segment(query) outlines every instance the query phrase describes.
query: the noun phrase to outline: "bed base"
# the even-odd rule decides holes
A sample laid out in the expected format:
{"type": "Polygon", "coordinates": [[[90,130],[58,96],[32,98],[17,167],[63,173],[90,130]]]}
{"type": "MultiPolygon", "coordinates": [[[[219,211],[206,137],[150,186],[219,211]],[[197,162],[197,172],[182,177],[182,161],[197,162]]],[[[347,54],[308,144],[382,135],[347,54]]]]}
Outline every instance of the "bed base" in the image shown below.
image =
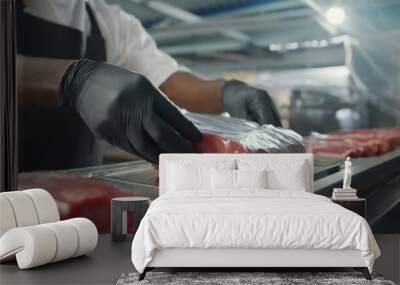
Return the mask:
{"type": "Polygon", "coordinates": [[[268,269],[273,269],[283,268],[288,270],[299,269],[315,269],[352,268],[363,273],[364,277],[368,280],[372,279],[359,250],[343,250],[321,249],[268,249],[222,248],[218,249],[212,248],[203,249],[195,248],[168,248],[170,249],[155,250],[151,261],[139,276],[139,280],[143,280],[147,272],[156,268],[183,268],[187,269],[200,268],[207,271],[224,268],[236,271],[244,271],[268,269]]]}
{"type": "MultiPolygon", "coordinates": [[[[244,272],[248,271],[251,272],[255,271],[262,272],[264,271],[267,272],[269,271],[265,269],[273,269],[271,268],[245,268],[247,269],[241,268],[229,268],[228,272],[244,272]]],[[[366,280],[372,280],[371,276],[367,267],[353,267],[352,269],[356,271],[360,271],[363,275],[366,280]]],[[[142,281],[145,277],[147,273],[148,272],[158,268],[154,267],[146,267],[143,272],[139,274],[138,281],[142,281]]],[[[214,267],[212,268],[201,268],[202,272],[206,271],[210,272],[217,271],[216,269],[223,269],[218,267],[214,267]]],[[[292,268],[274,268],[274,270],[281,271],[286,271],[288,272],[294,269],[294,267],[290,267],[292,268]]],[[[185,267],[185,271],[187,271],[187,269],[193,269],[194,272],[196,268],[185,267]]],[[[307,271],[307,269],[318,269],[316,268],[303,268],[305,269],[301,271],[307,271]]],[[[165,267],[161,267],[158,269],[160,269],[165,267]]],[[[322,269],[319,271],[323,271],[322,269]]],[[[322,268],[325,269],[327,268],[322,268]]]]}
{"type": "Polygon", "coordinates": [[[139,274],[138,281],[142,281],[145,277],[147,272],[151,271],[153,268],[147,267],[146,267],[143,272],[139,274]]]}
{"type": "Polygon", "coordinates": [[[366,280],[372,280],[370,273],[367,267],[354,267],[353,269],[357,271],[361,271],[364,276],[366,280]]]}

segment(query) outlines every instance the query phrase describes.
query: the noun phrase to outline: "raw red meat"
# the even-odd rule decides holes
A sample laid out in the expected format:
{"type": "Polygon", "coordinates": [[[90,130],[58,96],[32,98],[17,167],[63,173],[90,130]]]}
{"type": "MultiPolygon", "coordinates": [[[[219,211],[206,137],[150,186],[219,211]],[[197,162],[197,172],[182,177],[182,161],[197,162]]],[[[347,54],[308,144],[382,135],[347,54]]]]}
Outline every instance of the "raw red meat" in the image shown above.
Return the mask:
{"type": "Polygon", "coordinates": [[[345,157],[349,156],[354,158],[362,156],[362,150],[355,146],[348,143],[343,140],[333,139],[325,139],[305,138],[304,143],[307,153],[311,153],[319,155],[336,156],[340,156],[345,157]]]}
{"type": "Polygon", "coordinates": [[[363,157],[379,155],[383,154],[392,150],[400,145],[400,128],[383,128],[379,129],[358,129],[350,131],[338,131],[327,134],[327,136],[323,138],[309,138],[305,139],[305,143],[307,152],[311,152],[316,154],[335,155],[356,157],[363,156],[363,157]]]}
{"type": "Polygon", "coordinates": [[[400,145],[400,129],[392,128],[385,128],[383,129],[359,129],[351,131],[343,131],[331,133],[330,135],[343,137],[354,141],[363,142],[369,142],[370,144],[374,144],[377,149],[378,149],[376,154],[384,153],[392,150],[396,147],[400,145]]]}
{"type": "Polygon", "coordinates": [[[203,134],[202,140],[198,143],[194,144],[194,148],[196,152],[203,153],[246,153],[246,151],[241,145],[236,142],[232,140],[223,138],[219,136],[212,134],[203,134]]]}
{"type": "MultiPolygon", "coordinates": [[[[90,219],[96,226],[100,233],[111,233],[111,199],[115,197],[134,196],[138,196],[134,193],[125,191],[115,186],[105,182],[74,175],[56,172],[31,172],[29,173],[20,173],[18,179],[18,186],[20,190],[31,188],[42,188],[48,191],[56,201],[60,214],[61,219],[67,219],[77,217],[84,217],[90,219]]],[[[133,232],[133,215],[128,212],[128,232],[133,232]]]]}

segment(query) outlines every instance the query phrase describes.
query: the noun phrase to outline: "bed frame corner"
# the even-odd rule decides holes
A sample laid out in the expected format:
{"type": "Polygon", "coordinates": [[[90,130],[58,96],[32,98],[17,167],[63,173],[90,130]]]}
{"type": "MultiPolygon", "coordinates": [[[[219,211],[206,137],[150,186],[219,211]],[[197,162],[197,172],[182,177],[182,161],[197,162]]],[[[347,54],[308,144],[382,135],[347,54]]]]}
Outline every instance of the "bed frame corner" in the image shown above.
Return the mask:
{"type": "Polygon", "coordinates": [[[139,274],[138,281],[142,281],[145,277],[146,274],[148,270],[147,267],[146,267],[143,272],[139,274]]]}
{"type": "Polygon", "coordinates": [[[366,280],[372,280],[370,273],[367,267],[355,267],[354,269],[358,271],[362,272],[362,273],[364,276],[366,280]]]}

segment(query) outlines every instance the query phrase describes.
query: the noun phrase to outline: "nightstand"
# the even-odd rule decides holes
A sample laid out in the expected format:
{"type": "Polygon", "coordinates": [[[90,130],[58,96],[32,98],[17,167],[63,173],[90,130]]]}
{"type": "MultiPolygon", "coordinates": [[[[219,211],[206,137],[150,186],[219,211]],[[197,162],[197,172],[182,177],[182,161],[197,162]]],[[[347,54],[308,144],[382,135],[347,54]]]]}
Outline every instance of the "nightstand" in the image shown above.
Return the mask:
{"type": "Polygon", "coordinates": [[[111,206],[112,210],[111,217],[112,222],[111,225],[111,235],[112,241],[122,241],[126,240],[127,236],[127,212],[132,212],[134,216],[135,222],[135,232],[139,226],[141,220],[144,216],[150,204],[150,198],[144,197],[120,197],[118,198],[113,198],[111,202],[111,206]]]}
{"type": "Polygon", "coordinates": [[[355,199],[347,200],[331,199],[333,202],[338,204],[345,208],[350,210],[356,213],[364,218],[366,218],[366,199],[362,198],[353,198],[355,199]]]}

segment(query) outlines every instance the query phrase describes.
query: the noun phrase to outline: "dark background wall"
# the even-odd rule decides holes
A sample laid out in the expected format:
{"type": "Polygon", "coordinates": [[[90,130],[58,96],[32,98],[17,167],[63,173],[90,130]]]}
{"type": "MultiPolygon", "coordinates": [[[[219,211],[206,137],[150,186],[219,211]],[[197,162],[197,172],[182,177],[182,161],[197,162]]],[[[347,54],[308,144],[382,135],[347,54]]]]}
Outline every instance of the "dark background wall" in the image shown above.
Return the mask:
{"type": "Polygon", "coordinates": [[[1,0],[0,3],[0,130],[1,134],[0,143],[0,191],[9,191],[16,190],[17,161],[16,128],[16,96],[15,63],[16,59],[15,54],[15,4],[13,0],[1,0]]]}

